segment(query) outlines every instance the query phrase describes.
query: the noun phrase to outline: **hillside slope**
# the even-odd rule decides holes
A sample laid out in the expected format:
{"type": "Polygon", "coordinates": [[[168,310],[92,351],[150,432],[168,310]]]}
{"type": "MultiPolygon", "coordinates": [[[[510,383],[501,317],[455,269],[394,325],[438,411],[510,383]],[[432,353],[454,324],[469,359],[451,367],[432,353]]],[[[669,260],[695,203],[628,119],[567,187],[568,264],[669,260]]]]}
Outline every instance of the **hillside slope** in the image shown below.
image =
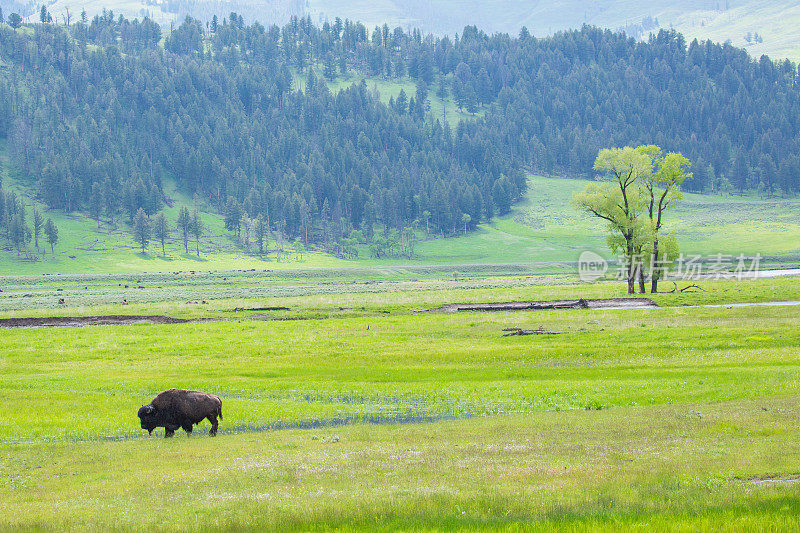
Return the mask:
{"type": "Polygon", "coordinates": [[[314,20],[322,21],[337,16],[363,21],[369,27],[386,22],[391,26],[416,27],[439,34],[459,34],[465,25],[475,25],[488,32],[500,31],[515,34],[525,25],[536,37],[589,24],[614,29],[626,28],[632,33],[668,28],[677,29],[689,38],[710,39],[720,42],[731,41],[735,46],[746,47],[755,58],[765,53],[774,58],[800,59],[800,34],[796,29],[800,23],[800,2],[793,0],[772,1],[768,0],[655,0],[649,3],[630,0],[611,0],[602,2],[594,0],[488,0],[481,2],[470,0],[384,0],[376,1],[355,0],[310,0],[308,11],[314,20]],[[747,33],[757,33],[764,39],[761,43],[745,40],[747,33]],[[651,23],[642,24],[644,19],[652,19],[651,23]]]}
{"type": "MultiPolygon", "coordinates": [[[[372,266],[410,264],[541,263],[544,269],[562,271],[573,268],[565,264],[576,261],[582,250],[592,250],[612,260],[605,242],[604,228],[601,223],[576,211],[570,203],[573,193],[585,187],[589,181],[531,176],[525,200],[514,206],[510,215],[498,217],[462,237],[426,238],[422,229],[418,233],[419,241],[414,259],[371,259],[368,245],[358,246],[358,258],[345,260],[317,251],[299,252],[289,243],[284,244],[286,252],[279,261],[274,234],[270,239],[268,253],[263,257],[244,251],[225,230],[222,217],[201,204],[202,216],[208,231],[202,240],[200,257],[191,249],[185,254],[179,236],[173,231],[163,255],[158,242],[151,242],[146,253],[142,255],[125,220],[112,225],[104,217],[100,224],[80,213],[65,215],[57,210],[48,210],[34,199],[30,188],[6,175],[3,181],[22,197],[30,210],[35,205],[59,226],[60,243],[53,260],[45,242],[41,243],[40,261],[33,263],[21,260],[17,253],[8,248],[0,249],[0,275],[53,273],[70,274],[113,272],[164,272],[182,270],[282,269],[320,267],[372,266]]],[[[719,253],[735,256],[740,254],[777,256],[769,261],[796,261],[800,252],[800,200],[687,194],[678,209],[668,214],[667,231],[676,233],[682,252],[709,257],[719,253]]],[[[172,205],[164,210],[173,227],[180,206],[193,206],[190,198],[169,186],[168,195],[172,205]]]]}
{"type": "MultiPolygon", "coordinates": [[[[106,9],[130,19],[147,16],[168,28],[188,15],[206,21],[216,14],[221,18],[234,11],[245,16],[247,21],[257,20],[263,24],[283,24],[292,16],[310,15],[315,22],[331,21],[336,17],[363,22],[369,27],[386,23],[392,27],[417,28],[439,34],[460,34],[466,25],[476,25],[489,33],[498,31],[516,34],[524,25],[537,37],[590,24],[613,29],[627,28],[629,32],[640,35],[659,28],[674,28],[690,38],[709,39],[719,42],[731,41],[735,46],[746,47],[755,58],[764,53],[774,58],[800,59],[800,3],[796,0],[655,0],[651,2],[628,0],[487,0],[480,2],[468,0],[245,0],[226,2],[207,0],[190,0],[175,2],[156,2],[152,0],[51,0],[46,5],[59,22],[69,10],[74,21],[83,9],[90,18],[106,9]],[[748,33],[761,35],[763,42],[745,39],[748,33]]],[[[38,20],[39,3],[0,0],[3,12],[22,11],[30,21],[38,20]]]]}

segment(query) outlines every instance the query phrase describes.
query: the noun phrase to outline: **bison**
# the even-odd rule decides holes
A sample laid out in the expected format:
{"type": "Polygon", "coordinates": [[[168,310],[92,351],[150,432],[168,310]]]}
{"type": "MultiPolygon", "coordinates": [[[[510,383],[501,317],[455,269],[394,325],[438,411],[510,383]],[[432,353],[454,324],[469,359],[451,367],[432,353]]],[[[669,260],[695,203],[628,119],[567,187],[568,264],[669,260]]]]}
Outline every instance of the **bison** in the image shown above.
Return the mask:
{"type": "Polygon", "coordinates": [[[142,429],[146,429],[151,434],[156,427],[165,427],[165,438],[172,437],[178,428],[183,428],[190,437],[194,425],[207,418],[212,424],[209,434],[215,437],[218,427],[217,417],[223,418],[220,398],[212,394],[182,389],[169,389],[157,395],[150,404],[142,406],[138,412],[142,429]]]}

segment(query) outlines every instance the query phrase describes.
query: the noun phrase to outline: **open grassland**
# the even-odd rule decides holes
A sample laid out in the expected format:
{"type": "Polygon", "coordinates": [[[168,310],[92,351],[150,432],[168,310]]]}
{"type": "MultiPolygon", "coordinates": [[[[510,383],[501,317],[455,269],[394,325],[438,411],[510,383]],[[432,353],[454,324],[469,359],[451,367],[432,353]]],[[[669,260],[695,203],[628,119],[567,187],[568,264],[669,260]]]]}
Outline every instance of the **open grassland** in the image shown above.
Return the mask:
{"type": "MultiPolygon", "coordinates": [[[[146,312],[215,319],[181,324],[0,330],[0,411],[0,498],[11,511],[0,514],[0,527],[55,529],[328,529],[363,530],[487,528],[636,529],[794,530],[799,526],[800,442],[796,429],[800,383],[798,307],[688,307],[692,304],[799,299],[796,279],[701,282],[707,293],[657,295],[662,308],[645,310],[565,310],[450,314],[423,311],[451,302],[620,296],[619,284],[577,285],[494,271],[452,279],[434,271],[387,270],[380,273],[356,270],[319,277],[316,291],[246,297],[255,287],[300,287],[299,279],[266,278],[248,273],[219,274],[242,292],[190,304],[174,296],[155,304],[98,302],[56,311],[70,314],[146,312]],[[137,427],[136,408],[171,386],[208,390],[222,396],[224,417],[217,439],[205,437],[206,423],[194,438],[152,439],[137,427]],[[557,334],[503,337],[508,327],[545,330],[557,334]],[[288,307],[286,311],[241,311],[261,306],[288,307]]],[[[125,291],[116,277],[76,278],[44,279],[69,291],[80,282],[104,292],[125,291]]],[[[1,316],[56,314],[42,302],[1,316]]],[[[199,274],[180,282],[223,284],[223,280],[199,274]]],[[[18,286],[37,278],[3,278],[18,286]]]]}

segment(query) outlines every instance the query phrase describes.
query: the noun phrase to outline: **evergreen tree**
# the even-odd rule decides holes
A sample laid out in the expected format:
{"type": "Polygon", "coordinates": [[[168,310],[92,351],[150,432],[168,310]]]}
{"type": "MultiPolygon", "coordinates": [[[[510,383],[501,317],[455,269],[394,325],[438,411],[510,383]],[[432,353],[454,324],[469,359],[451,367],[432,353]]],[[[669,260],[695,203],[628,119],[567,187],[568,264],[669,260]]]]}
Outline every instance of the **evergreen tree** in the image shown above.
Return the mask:
{"type": "Polygon", "coordinates": [[[192,214],[191,223],[191,234],[195,237],[196,245],[196,249],[198,257],[200,256],[200,240],[204,233],[205,227],[203,222],[197,210],[195,209],[192,214]]]}
{"type": "Polygon", "coordinates": [[[134,218],[132,228],[135,240],[140,244],[143,255],[144,254],[151,238],[152,234],[152,228],[150,219],[143,208],[139,208],[134,218]]]}
{"type": "Polygon", "coordinates": [[[238,201],[234,197],[229,197],[226,204],[224,220],[225,228],[230,231],[234,232],[237,240],[239,240],[242,221],[242,208],[238,201]]]}
{"type": "Polygon", "coordinates": [[[42,233],[44,222],[43,218],[40,211],[34,206],[33,213],[33,234],[37,251],[39,250],[39,238],[42,233]]]}
{"type": "Polygon", "coordinates": [[[53,223],[52,219],[48,218],[44,226],[44,233],[47,240],[51,247],[52,256],[55,260],[54,246],[58,243],[59,238],[58,233],[58,229],[54,223],[53,223]]]}
{"type": "Polygon", "coordinates": [[[267,238],[268,230],[267,225],[262,214],[259,214],[256,219],[255,224],[255,235],[259,250],[259,254],[263,254],[264,252],[265,239],[267,238]]]}
{"type": "Polygon", "coordinates": [[[193,220],[188,208],[185,206],[181,206],[177,220],[177,226],[180,232],[184,245],[185,251],[188,255],[188,243],[189,237],[192,233],[192,228],[193,220]]]}
{"type": "Polygon", "coordinates": [[[102,191],[102,187],[99,182],[95,182],[92,186],[89,202],[90,217],[96,220],[98,225],[98,230],[100,227],[100,217],[103,209],[104,201],[102,191]]]}
{"type": "Polygon", "coordinates": [[[156,239],[161,243],[162,249],[162,256],[166,256],[165,247],[165,241],[169,238],[170,230],[169,222],[163,212],[156,214],[153,220],[153,233],[156,239]]]}

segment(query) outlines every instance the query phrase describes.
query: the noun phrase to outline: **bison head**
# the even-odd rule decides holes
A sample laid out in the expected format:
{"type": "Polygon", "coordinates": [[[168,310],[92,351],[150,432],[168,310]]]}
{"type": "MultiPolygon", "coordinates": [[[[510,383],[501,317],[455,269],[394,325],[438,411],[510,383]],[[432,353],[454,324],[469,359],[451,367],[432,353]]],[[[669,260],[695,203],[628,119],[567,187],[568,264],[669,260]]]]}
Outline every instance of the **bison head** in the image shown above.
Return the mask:
{"type": "Polygon", "coordinates": [[[153,431],[158,425],[157,409],[152,405],[143,405],[138,412],[138,416],[140,419],[142,429],[146,429],[151,435],[153,431]]]}

